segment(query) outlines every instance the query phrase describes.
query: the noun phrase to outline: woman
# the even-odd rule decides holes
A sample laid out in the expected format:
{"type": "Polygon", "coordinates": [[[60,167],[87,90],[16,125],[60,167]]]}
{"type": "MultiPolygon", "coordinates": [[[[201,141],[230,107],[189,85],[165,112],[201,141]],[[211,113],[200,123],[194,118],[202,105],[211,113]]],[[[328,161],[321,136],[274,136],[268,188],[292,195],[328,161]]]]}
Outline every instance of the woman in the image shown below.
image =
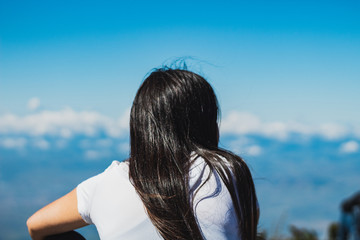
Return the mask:
{"type": "Polygon", "coordinates": [[[203,77],[187,70],[163,68],[154,71],[147,77],[138,90],[132,106],[130,120],[130,141],[131,145],[130,158],[124,162],[114,161],[109,168],[102,173],[81,183],[76,189],[35,213],[27,222],[30,234],[33,239],[41,239],[45,236],[68,231],[90,224],[95,224],[101,239],[241,239],[252,240],[256,238],[258,215],[257,199],[251,174],[245,162],[239,157],[218,147],[219,133],[217,121],[219,108],[213,89],[203,77]]]}

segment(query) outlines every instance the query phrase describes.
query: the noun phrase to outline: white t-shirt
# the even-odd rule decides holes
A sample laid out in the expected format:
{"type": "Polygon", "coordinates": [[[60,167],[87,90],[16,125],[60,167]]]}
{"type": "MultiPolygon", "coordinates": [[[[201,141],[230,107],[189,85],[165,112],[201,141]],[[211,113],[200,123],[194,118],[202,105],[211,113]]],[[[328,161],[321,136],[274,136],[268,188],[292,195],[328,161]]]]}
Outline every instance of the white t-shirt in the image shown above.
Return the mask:
{"type": "MultiPolygon", "coordinates": [[[[129,168],[128,163],[124,162],[113,161],[111,165],[102,173],[91,178],[79,184],[77,188],[78,210],[85,222],[95,225],[101,239],[105,240],[120,239],[132,240],[145,239],[154,240],[163,239],[152,224],[141,201],[129,179],[129,168]]],[[[222,240],[239,239],[237,227],[237,221],[230,195],[227,189],[221,179],[215,171],[213,171],[209,180],[196,193],[194,199],[194,211],[201,230],[206,239],[222,240]]],[[[191,197],[207,178],[210,170],[202,158],[197,158],[190,169],[190,181],[191,197]]]]}

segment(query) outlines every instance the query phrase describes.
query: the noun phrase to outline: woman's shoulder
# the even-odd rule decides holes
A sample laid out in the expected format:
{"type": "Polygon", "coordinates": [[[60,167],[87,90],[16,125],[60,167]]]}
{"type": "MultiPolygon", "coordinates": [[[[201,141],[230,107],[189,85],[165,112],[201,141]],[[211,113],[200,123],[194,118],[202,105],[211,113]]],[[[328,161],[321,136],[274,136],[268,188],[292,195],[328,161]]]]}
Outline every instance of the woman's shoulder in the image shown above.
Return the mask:
{"type": "Polygon", "coordinates": [[[126,162],[122,162],[115,160],[104,170],[104,171],[96,175],[89,178],[82,182],[77,186],[78,192],[79,193],[83,192],[87,192],[88,193],[84,195],[92,195],[96,192],[99,185],[103,185],[115,178],[120,179],[128,179],[128,165],[126,162]]]}
{"type": "Polygon", "coordinates": [[[115,173],[125,174],[128,175],[129,169],[129,165],[128,161],[123,161],[113,160],[111,164],[105,169],[104,173],[108,174],[115,173]]]}
{"type": "MultiPolygon", "coordinates": [[[[223,187],[223,182],[220,177],[216,170],[210,166],[206,160],[202,157],[198,155],[192,155],[190,170],[189,175],[189,183],[191,192],[200,192],[205,195],[210,193],[210,195],[214,193],[218,193],[223,187]]],[[[221,160],[226,162],[226,160],[220,157],[221,160]]]]}
{"type": "MultiPolygon", "coordinates": [[[[208,163],[209,159],[205,160],[204,157],[201,156],[193,152],[191,153],[190,178],[195,175],[197,175],[205,171],[209,173],[210,171],[213,172],[214,175],[217,172],[213,169],[210,169],[210,165],[208,163]]],[[[222,161],[223,163],[222,165],[226,167],[230,167],[229,160],[224,156],[217,154],[216,155],[216,160],[218,161],[222,161]]]]}

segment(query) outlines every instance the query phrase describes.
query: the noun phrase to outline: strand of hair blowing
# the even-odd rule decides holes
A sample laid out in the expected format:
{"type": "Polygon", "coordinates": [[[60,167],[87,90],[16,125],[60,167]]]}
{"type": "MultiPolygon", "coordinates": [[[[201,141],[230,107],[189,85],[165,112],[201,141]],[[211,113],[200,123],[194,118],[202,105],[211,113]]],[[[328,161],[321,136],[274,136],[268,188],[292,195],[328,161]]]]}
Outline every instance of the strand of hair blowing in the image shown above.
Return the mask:
{"type": "Polygon", "coordinates": [[[159,69],[150,74],[139,88],[132,106],[130,120],[130,141],[131,145],[130,162],[130,178],[146,209],[150,219],[161,235],[165,240],[176,239],[204,239],[195,217],[189,190],[189,170],[191,163],[190,153],[194,152],[203,158],[211,169],[217,172],[223,181],[230,193],[239,224],[239,235],[244,239],[254,240],[256,236],[257,216],[257,203],[255,190],[250,171],[241,158],[227,151],[218,148],[218,128],[217,124],[218,108],[216,97],[210,85],[200,76],[187,70],[159,69]]]}

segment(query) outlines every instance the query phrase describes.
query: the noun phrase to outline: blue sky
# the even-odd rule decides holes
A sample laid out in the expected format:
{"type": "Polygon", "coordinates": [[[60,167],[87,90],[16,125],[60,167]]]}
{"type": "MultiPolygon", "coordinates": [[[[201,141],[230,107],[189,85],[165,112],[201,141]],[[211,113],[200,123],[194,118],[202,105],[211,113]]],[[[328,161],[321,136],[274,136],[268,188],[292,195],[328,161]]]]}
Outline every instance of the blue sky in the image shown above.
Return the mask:
{"type": "Polygon", "coordinates": [[[222,3],[209,1],[151,1],[60,1],[0,1],[0,152],[0,209],[8,215],[0,221],[9,236],[15,236],[16,228],[21,226],[22,234],[26,234],[23,223],[29,214],[68,190],[70,185],[76,186],[78,182],[105,168],[109,160],[126,157],[128,149],[128,110],[138,87],[146,74],[152,69],[171,62],[181,57],[192,57],[188,61],[189,68],[204,75],[213,85],[220,101],[223,118],[221,124],[222,144],[245,157],[253,168],[263,214],[262,225],[269,230],[286,214],[288,223],[317,229],[323,235],[329,222],[337,220],[338,202],[358,188],[353,179],[358,179],[360,146],[360,113],[358,109],[360,101],[360,3],[356,1],[227,1],[222,3]],[[60,178],[65,174],[69,175],[65,187],[52,179],[42,190],[36,185],[51,175],[60,178]],[[23,189],[22,181],[30,182],[28,192],[23,189]],[[22,209],[21,213],[13,217],[14,209],[22,209]],[[23,203],[24,195],[29,202],[23,203]]]}
{"type": "Polygon", "coordinates": [[[360,70],[357,66],[360,61],[360,30],[359,3],[355,1],[241,1],[220,3],[207,1],[159,2],[136,2],[108,1],[102,2],[90,1],[67,1],[60,3],[39,0],[36,4],[25,1],[1,1],[0,20],[1,34],[0,57],[1,65],[0,112],[26,114],[25,104],[32,97],[40,98],[43,108],[58,109],[67,105],[78,110],[91,109],[116,117],[130,105],[138,85],[148,71],[178,57],[191,56],[199,60],[196,64],[213,84],[218,93],[224,113],[235,109],[255,113],[265,120],[301,120],[310,122],[335,121],[358,123],[359,113],[355,109],[360,100],[358,95],[360,70]]]}

